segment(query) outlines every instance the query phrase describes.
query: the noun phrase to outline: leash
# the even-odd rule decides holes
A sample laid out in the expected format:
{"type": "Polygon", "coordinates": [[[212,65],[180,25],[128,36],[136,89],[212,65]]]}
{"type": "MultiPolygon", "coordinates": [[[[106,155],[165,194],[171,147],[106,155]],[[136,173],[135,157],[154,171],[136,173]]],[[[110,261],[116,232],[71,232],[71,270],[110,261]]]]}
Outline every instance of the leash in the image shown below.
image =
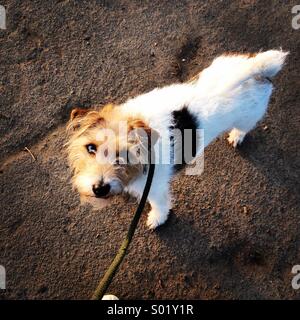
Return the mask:
{"type": "Polygon", "coordinates": [[[151,152],[149,152],[149,156],[150,162],[147,179],[141,199],[139,205],[131,222],[127,234],[120,247],[116,255],[111,264],[104,275],[102,279],[99,283],[91,299],[92,300],[101,300],[107,289],[112,282],[113,278],[117,271],[127,252],[128,247],[129,247],[141,215],[145,206],[148,195],[150,190],[155,168],[155,164],[151,160],[151,152]]]}

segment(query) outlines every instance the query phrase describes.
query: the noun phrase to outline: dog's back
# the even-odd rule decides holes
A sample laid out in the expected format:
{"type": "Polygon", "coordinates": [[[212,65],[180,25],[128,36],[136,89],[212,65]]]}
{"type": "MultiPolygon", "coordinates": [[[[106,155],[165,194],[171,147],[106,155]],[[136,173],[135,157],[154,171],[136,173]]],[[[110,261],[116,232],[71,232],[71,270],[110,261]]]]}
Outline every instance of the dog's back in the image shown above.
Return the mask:
{"type": "Polygon", "coordinates": [[[197,94],[190,108],[193,112],[198,114],[205,131],[205,146],[208,144],[222,132],[232,130],[231,139],[228,140],[235,147],[242,142],[247,132],[249,132],[264,115],[266,111],[273,87],[271,79],[280,71],[288,54],[280,50],[272,50],[256,54],[239,54],[223,55],[215,59],[211,65],[200,74],[198,80],[193,83],[197,89],[197,94]]]}

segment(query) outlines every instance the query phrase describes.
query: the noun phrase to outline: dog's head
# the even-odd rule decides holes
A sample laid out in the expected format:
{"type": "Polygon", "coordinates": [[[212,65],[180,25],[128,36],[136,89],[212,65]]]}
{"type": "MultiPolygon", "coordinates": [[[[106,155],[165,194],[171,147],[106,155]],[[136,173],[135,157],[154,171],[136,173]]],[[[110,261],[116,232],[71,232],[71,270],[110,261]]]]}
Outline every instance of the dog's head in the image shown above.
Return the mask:
{"type": "Polygon", "coordinates": [[[100,110],[87,109],[74,109],[71,114],[70,120],[67,127],[67,131],[69,135],[69,140],[67,144],[69,161],[73,172],[73,184],[80,194],[82,199],[91,202],[102,202],[114,195],[122,193],[128,184],[147,171],[149,143],[154,144],[158,137],[155,131],[151,130],[143,120],[122,115],[119,108],[111,105],[108,105],[100,110]]]}

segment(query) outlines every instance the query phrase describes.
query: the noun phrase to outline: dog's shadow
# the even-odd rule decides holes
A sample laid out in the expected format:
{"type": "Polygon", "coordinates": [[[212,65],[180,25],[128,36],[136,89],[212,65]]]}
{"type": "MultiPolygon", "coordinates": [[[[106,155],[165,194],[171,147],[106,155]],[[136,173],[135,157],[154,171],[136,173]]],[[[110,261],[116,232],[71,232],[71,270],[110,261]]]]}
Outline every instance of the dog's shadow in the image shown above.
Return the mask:
{"type": "Polygon", "coordinates": [[[271,134],[262,134],[263,129],[259,127],[254,132],[247,135],[242,145],[238,147],[237,151],[241,157],[247,161],[264,175],[267,180],[271,185],[275,185],[283,188],[288,191],[291,195],[295,195],[295,190],[300,190],[300,183],[298,178],[296,165],[297,163],[297,155],[288,151],[283,149],[273,137],[271,134]]]}
{"type": "Polygon", "coordinates": [[[172,270],[172,277],[178,272],[179,278],[183,274],[181,286],[188,291],[193,290],[193,294],[192,299],[244,298],[267,299],[263,295],[256,281],[246,274],[247,270],[252,267],[257,271],[267,269],[264,257],[265,248],[259,249],[247,239],[242,239],[239,237],[233,240],[227,241],[223,244],[218,243],[214,246],[214,230],[210,233],[202,233],[191,221],[178,212],[171,212],[168,220],[166,224],[159,227],[155,232],[158,237],[167,247],[170,254],[174,259],[174,266],[172,270]],[[232,288],[241,286],[241,292],[239,296],[235,296],[237,291],[234,289],[230,292],[232,288]]]}
{"type": "MultiPolygon", "coordinates": [[[[261,284],[257,279],[263,274],[268,274],[272,267],[269,261],[266,257],[270,251],[267,244],[264,248],[254,239],[250,239],[247,235],[236,237],[230,237],[230,241],[223,240],[214,247],[215,234],[215,230],[208,231],[196,225],[194,221],[195,216],[189,219],[187,215],[175,211],[170,213],[170,216],[166,224],[158,228],[156,233],[159,238],[167,247],[177,262],[177,268],[185,272],[192,282],[196,279],[203,281],[207,281],[204,286],[208,288],[216,283],[218,284],[226,283],[224,287],[228,287],[241,286],[242,297],[251,298],[262,299],[269,298],[261,291],[261,284]]],[[[262,131],[258,131],[254,135],[250,133],[246,138],[243,144],[236,151],[244,159],[248,161],[264,175],[270,185],[285,189],[291,196],[295,195],[295,189],[298,183],[294,176],[290,176],[291,169],[284,166],[293,164],[286,162],[285,152],[270,135],[266,138],[262,131]]],[[[202,219],[213,219],[213,215],[207,215],[204,217],[200,217],[200,224],[202,219]]],[[[201,209],[201,200],[199,206],[201,209]]]]}

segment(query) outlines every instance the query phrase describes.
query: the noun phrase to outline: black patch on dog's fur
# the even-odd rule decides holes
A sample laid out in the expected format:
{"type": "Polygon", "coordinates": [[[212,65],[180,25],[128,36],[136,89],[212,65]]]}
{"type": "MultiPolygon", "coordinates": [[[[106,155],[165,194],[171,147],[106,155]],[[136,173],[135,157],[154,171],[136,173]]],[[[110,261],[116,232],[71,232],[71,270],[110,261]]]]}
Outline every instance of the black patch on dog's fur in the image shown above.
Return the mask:
{"type": "Polygon", "coordinates": [[[172,153],[171,158],[174,162],[174,137],[172,133],[173,129],[180,129],[182,136],[182,146],[181,150],[182,164],[177,164],[173,163],[173,168],[175,172],[180,170],[185,167],[185,165],[189,163],[196,155],[197,149],[197,143],[198,139],[196,130],[200,127],[196,116],[189,111],[187,106],[185,106],[180,110],[172,112],[172,125],[169,127],[170,131],[171,151],[172,153]],[[190,145],[192,150],[186,150],[187,153],[192,155],[191,159],[184,159],[184,154],[185,146],[184,142],[185,138],[184,136],[185,132],[183,131],[186,129],[192,129],[192,142],[190,145]]]}

